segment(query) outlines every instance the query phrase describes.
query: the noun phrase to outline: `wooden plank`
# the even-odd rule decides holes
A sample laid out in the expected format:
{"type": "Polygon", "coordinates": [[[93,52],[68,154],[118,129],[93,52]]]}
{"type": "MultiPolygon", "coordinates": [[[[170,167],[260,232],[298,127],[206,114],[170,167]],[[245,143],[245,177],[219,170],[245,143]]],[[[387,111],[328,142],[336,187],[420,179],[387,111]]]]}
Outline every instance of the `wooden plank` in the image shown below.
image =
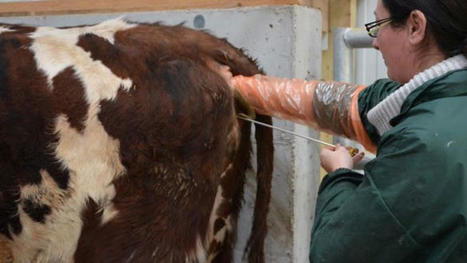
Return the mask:
{"type": "Polygon", "coordinates": [[[330,0],[329,4],[330,6],[329,10],[331,19],[330,24],[331,28],[338,27],[351,27],[355,25],[356,19],[356,7],[357,5],[356,0],[330,0]]]}
{"type": "MultiPolygon", "coordinates": [[[[322,80],[334,80],[333,63],[333,29],[337,27],[354,27],[356,24],[357,0],[329,0],[329,23],[328,46],[327,50],[323,51],[322,56],[322,80]]],[[[328,142],[332,142],[332,137],[328,134],[321,132],[320,135],[321,139],[328,142]]],[[[320,173],[322,179],[327,173],[321,168],[320,173]]]]}
{"type": "Polygon", "coordinates": [[[322,17],[322,31],[324,32],[328,32],[329,30],[329,18],[328,14],[329,0],[298,0],[299,4],[302,5],[307,6],[318,9],[321,11],[322,17]]]}
{"type": "Polygon", "coordinates": [[[307,4],[312,7],[321,10],[323,23],[322,24],[322,31],[325,32],[329,32],[329,0],[308,0],[309,3],[307,4]]]}
{"type": "Polygon", "coordinates": [[[185,1],[163,0],[133,0],[77,0],[73,1],[57,0],[49,0],[47,1],[14,2],[0,3],[0,16],[18,16],[41,15],[75,14],[86,13],[104,13],[142,11],[174,10],[193,9],[216,8],[231,8],[240,7],[263,6],[292,5],[303,5],[313,7],[320,4],[321,0],[239,0],[235,1],[229,0],[197,0],[185,1]]]}
{"type": "Polygon", "coordinates": [[[324,51],[323,54],[322,77],[326,80],[333,80],[334,73],[333,70],[333,33],[332,35],[333,28],[340,27],[354,27],[356,24],[356,20],[357,0],[329,0],[329,23],[330,31],[328,37],[328,50],[324,51]]]}

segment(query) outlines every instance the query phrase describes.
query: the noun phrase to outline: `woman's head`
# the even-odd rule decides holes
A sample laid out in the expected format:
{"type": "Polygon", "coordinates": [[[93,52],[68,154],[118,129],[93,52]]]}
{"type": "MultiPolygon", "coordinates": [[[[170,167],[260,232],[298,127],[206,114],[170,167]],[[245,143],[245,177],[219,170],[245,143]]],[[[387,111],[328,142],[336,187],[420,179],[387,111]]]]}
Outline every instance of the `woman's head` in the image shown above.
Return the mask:
{"type": "Polygon", "coordinates": [[[467,55],[467,0],[379,0],[375,11],[376,19],[391,18],[391,23],[381,28],[377,38],[374,42],[374,46],[381,51],[386,62],[389,77],[404,84],[417,73],[434,64],[446,58],[459,54],[467,55]]]}
{"type": "Polygon", "coordinates": [[[427,21],[427,25],[426,29],[428,34],[434,38],[440,49],[446,57],[450,57],[462,53],[467,56],[466,44],[467,40],[467,0],[383,0],[384,5],[393,19],[393,25],[404,25],[411,12],[415,10],[421,11],[425,16],[427,21]]]}

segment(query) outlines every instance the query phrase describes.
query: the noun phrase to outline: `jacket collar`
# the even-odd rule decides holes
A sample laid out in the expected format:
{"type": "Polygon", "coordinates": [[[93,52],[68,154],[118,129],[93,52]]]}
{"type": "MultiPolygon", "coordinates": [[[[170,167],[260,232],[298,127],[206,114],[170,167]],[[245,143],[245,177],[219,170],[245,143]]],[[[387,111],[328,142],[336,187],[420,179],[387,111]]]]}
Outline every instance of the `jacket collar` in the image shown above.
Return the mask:
{"type": "Polygon", "coordinates": [[[427,86],[429,85],[424,85],[450,72],[462,69],[467,67],[467,58],[463,55],[458,55],[447,59],[414,76],[410,81],[384,99],[369,111],[367,115],[369,122],[375,126],[380,136],[393,127],[389,121],[400,114],[401,114],[401,109],[408,96],[422,86],[427,86]]]}

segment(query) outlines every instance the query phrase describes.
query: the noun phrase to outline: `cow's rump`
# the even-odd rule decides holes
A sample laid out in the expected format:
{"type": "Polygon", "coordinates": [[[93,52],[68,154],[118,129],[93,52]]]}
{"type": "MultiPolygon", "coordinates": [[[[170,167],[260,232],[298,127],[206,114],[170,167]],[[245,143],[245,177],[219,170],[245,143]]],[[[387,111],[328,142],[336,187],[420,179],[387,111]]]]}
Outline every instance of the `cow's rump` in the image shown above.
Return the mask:
{"type": "MultiPolygon", "coordinates": [[[[233,74],[253,75],[260,72],[254,62],[224,40],[181,26],[166,26],[158,24],[139,24],[117,19],[90,26],[61,28],[2,25],[0,37],[0,239],[17,262],[231,262],[236,230],[236,222],[241,205],[245,172],[248,167],[251,148],[249,124],[237,120],[236,114],[247,111],[236,100],[222,68],[228,66],[233,74]]],[[[256,127],[258,162],[258,193],[249,245],[251,262],[262,262],[272,167],[272,134],[270,130],[256,127]]],[[[270,117],[258,116],[263,121],[270,122],[270,117]]]]}

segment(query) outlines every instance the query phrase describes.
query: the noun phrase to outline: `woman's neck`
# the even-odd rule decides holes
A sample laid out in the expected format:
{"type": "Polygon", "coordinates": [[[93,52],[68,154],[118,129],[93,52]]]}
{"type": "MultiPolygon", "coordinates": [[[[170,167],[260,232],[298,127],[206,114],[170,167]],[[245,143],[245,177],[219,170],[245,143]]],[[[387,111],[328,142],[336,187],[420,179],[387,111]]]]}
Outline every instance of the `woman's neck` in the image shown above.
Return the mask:
{"type": "Polygon", "coordinates": [[[411,72],[409,80],[419,73],[422,72],[443,61],[448,58],[437,48],[433,48],[429,50],[425,50],[424,52],[420,52],[419,55],[414,56],[414,63],[413,72],[411,72]]]}

